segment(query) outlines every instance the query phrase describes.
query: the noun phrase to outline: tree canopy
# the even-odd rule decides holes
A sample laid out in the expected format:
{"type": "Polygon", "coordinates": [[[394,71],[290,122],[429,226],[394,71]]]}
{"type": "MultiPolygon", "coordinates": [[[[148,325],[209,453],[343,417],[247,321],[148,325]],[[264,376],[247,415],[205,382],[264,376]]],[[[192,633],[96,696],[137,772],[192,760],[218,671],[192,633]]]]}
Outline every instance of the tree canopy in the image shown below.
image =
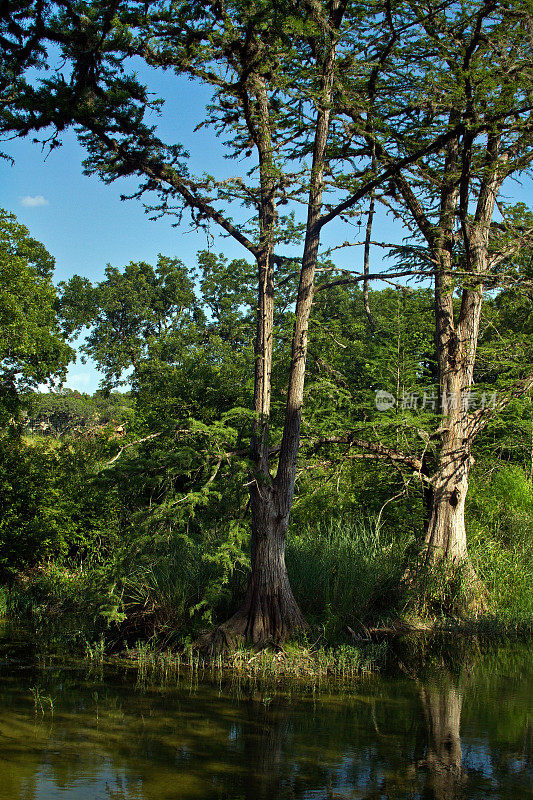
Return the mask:
{"type": "Polygon", "coordinates": [[[17,222],[13,214],[0,209],[0,389],[3,405],[12,402],[20,392],[55,379],[64,377],[68,363],[73,359],[74,353],[67,343],[61,330],[57,313],[57,296],[52,280],[54,260],[42,244],[31,237],[26,227],[17,222]]]}
{"type": "Polygon", "coordinates": [[[255,641],[281,640],[305,624],[289,582],[284,557],[287,533],[306,451],[357,453],[362,460],[389,461],[402,477],[402,497],[417,477],[425,510],[425,532],[417,537],[423,571],[437,565],[468,573],[473,596],[478,588],[469,559],[464,515],[476,438],[510,402],[521,399],[533,382],[524,360],[513,370],[519,381],[493,407],[473,410],[466,404],[476,380],[496,381],[477,356],[481,339],[484,358],[490,359],[490,325],[506,302],[510,313],[522,313],[509,291],[529,280],[513,261],[530,246],[532,233],[526,210],[508,207],[499,197],[505,182],[529,169],[533,161],[531,9],[523,0],[467,0],[457,3],[349,0],[193,2],[118,0],[45,0],[34,9],[20,0],[2,25],[0,133],[35,137],[51,148],[59,146],[64,129],[73,127],[87,152],[84,169],[108,182],[136,179],[129,197],[140,199],[155,218],[169,214],[178,225],[186,212],[196,229],[214,224],[246,250],[254,264],[201,254],[200,299],[189,271],[178,261],[161,257],[157,268],[133,262],[123,272],[108,266],[105,280],[95,286],[78,276],[62,288],[62,310],[68,331],[92,324],[85,348],[105,370],[108,387],[117,384],[130,369],[136,398],[167,426],[138,439],[150,456],[143,491],[164,500],[154,528],[175,516],[183,522],[198,503],[208,503],[223,465],[235,457],[236,471],[247,469],[251,531],[251,569],[244,598],[236,613],[216,631],[209,647],[238,635],[255,641]],[[170,72],[178,81],[188,77],[210,88],[211,104],[199,112],[199,124],[216,132],[228,156],[243,159],[244,168],[226,175],[192,174],[189,156],[174,126],[157,125],[165,100],[149,90],[153,71],[170,72]],[[375,410],[368,408],[368,390],[387,384],[398,415],[403,391],[430,379],[437,401],[417,423],[414,413],[372,426],[375,410]],[[393,269],[369,274],[376,204],[381,203],[408,234],[404,244],[376,242],[397,259],[393,269]],[[364,245],[363,271],[343,270],[321,258],[326,227],[332,232],[327,256],[341,248],[364,245]],[[347,242],[337,232],[367,211],[364,241],[347,242]],[[425,291],[408,297],[402,278],[431,280],[433,310],[425,291]],[[370,292],[370,279],[392,280],[397,292],[370,292]],[[248,460],[243,459],[241,420],[248,424],[248,460]],[[355,356],[352,364],[332,352],[331,343],[355,356]],[[383,310],[395,313],[394,340],[383,310]],[[163,410],[172,396],[174,420],[163,410]],[[507,292],[493,302],[491,294],[503,286],[507,292]],[[342,431],[340,406],[350,426],[342,431]],[[251,376],[232,387],[236,374],[251,376]],[[179,460],[179,479],[170,463],[179,460]],[[308,428],[310,419],[322,435],[308,428]]]}

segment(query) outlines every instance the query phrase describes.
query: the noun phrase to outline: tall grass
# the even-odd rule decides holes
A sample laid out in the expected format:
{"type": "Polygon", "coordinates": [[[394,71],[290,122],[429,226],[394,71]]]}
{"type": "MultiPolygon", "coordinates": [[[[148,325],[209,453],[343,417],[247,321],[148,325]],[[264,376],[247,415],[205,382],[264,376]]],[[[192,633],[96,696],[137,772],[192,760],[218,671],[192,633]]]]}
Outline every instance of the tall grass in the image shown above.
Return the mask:
{"type": "Polygon", "coordinates": [[[122,580],[123,594],[123,604],[127,619],[125,627],[128,640],[140,638],[147,640],[158,639],[168,645],[173,644],[182,637],[193,627],[193,610],[201,601],[206,575],[202,574],[201,563],[187,560],[180,561],[172,554],[165,558],[161,559],[150,565],[143,565],[124,576],[122,580]]]}
{"type": "Polygon", "coordinates": [[[486,588],[490,612],[506,618],[518,620],[525,619],[533,620],[533,487],[521,467],[509,465],[494,473],[488,479],[472,483],[467,511],[470,553],[476,571],[486,588]]]}
{"type": "Polygon", "coordinates": [[[5,619],[8,613],[8,592],[7,587],[0,586],[0,620],[5,619]]]}
{"type": "Polygon", "coordinates": [[[390,531],[373,520],[359,520],[347,517],[316,522],[288,538],[286,560],[292,587],[304,613],[309,619],[322,625],[328,637],[335,636],[348,626],[360,632],[360,628],[396,614],[401,603],[401,581],[409,549],[413,543],[412,535],[390,531]]]}
{"type": "MultiPolygon", "coordinates": [[[[119,647],[141,641],[156,641],[160,647],[178,646],[195,636],[201,627],[225,619],[242,594],[246,575],[242,569],[234,572],[223,582],[219,567],[214,560],[202,558],[198,542],[182,538],[168,543],[166,554],[147,550],[128,558],[74,569],[52,563],[25,577],[10,594],[11,615],[30,623],[38,638],[52,647],[67,643],[92,652],[100,640],[119,647]]],[[[396,613],[401,599],[399,587],[411,538],[390,532],[372,522],[362,522],[347,518],[317,523],[289,536],[287,548],[287,564],[293,589],[310,624],[321,629],[327,641],[346,640],[348,627],[359,633],[364,627],[396,613]]]]}

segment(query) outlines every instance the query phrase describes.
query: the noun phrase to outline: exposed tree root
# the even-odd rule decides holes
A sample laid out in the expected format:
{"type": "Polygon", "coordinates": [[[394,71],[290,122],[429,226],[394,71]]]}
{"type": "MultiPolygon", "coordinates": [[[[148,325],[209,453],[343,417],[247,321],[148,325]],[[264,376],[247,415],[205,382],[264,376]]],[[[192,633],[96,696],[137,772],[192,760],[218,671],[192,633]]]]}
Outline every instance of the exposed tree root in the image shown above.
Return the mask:
{"type": "Polygon", "coordinates": [[[196,643],[197,648],[206,658],[233,651],[242,644],[252,644],[257,651],[270,647],[277,650],[279,646],[299,630],[304,630],[307,626],[292,594],[286,595],[272,595],[267,598],[261,598],[262,602],[249,588],[244,602],[240,609],[227,621],[213,630],[207,632],[200,637],[196,643]]]}
{"type": "Polygon", "coordinates": [[[418,567],[407,569],[402,578],[402,584],[411,596],[413,605],[434,606],[442,606],[441,611],[477,618],[488,611],[487,591],[468,558],[459,561],[442,558],[429,557],[426,553],[418,567]]]}

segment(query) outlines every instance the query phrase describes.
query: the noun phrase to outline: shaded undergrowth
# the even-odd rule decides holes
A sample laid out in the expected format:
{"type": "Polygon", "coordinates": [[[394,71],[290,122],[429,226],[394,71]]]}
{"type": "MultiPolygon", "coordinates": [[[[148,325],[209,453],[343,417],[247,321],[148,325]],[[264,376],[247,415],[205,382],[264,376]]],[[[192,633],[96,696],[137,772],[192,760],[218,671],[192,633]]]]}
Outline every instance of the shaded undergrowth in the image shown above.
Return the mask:
{"type": "MultiPolygon", "coordinates": [[[[518,518],[502,519],[506,508],[493,509],[492,516],[479,514],[481,489],[474,498],[470,539],[473,563],[484,587],[485,605],[482,618],[473,620],[463,613],[465,588],[460,570],[451,581],[449,573],[419,574],[415,581],[405,581],[406,564],[413,562],[417,543],[414,535],[392,527],[346,517],[331,518],[289,533],[286,557],[291,583],[309,625],[309,641],[300,642],[297,654],[285,646],[277,653],[259,654],[242,650],[226,666],[251,671],[269,669],[278,674],[348,668],[346,659],[351,659],[353,671],[363,671],[367,652],[361,655],[361,642],[366,646],[382,633],[400,633],[407,628],[442,627],[473,634],[483,628],[493,635],[529,635],[533,629],[533,558],[530,531],[524,529],[531,506],[524,502],[518,518]]],[[[159,545],[144,539],[115,552],[113,556],[80,565],[50,562],[19,577],[9,590],[3,590],[0,602],[8,617],[22,624],[30,633],[38,651],[69,651],[89,655],[101,648],[107,655],[146,645],[152,653],[186,653],[200,632],[225,620],[242,595],[246,582],[246,536],[234,539],[232,553],[223,569],[212,559],[202,558],[201,541],[180,535],[159,545]]]]}

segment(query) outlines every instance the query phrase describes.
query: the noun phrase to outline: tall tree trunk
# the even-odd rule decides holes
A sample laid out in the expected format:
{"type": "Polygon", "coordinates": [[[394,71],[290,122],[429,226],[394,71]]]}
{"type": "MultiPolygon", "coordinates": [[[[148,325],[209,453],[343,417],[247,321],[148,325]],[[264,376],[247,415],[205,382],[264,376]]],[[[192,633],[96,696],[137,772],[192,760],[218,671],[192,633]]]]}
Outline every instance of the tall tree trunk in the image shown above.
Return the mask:
{"type": "MultiPolygon", "coordinates": [[[[451,296],[441,298],[437,289],[438,320],[451,320],[437,327],[437,348],[440,377],[440,397],[442,412],[440,429],[441,445],[433,482],[432,505],[424,543],[424,562],[427,568],[440,565],[452,573],[460,568],[472,589],[476,583],[475,573],[469,561],[465,519],[465,504],[468,488],[469,473],[473,460],[471,452],[473,437],[472,417],[468,409],[473,382],[473,375],[482,303],[482,293],[480,288],[464,290],[461,313],[457,325],[453,325],[453,309],[451,296]]],[[[476,602],[475,591],[469,600],[476,602]]]]}
{"type": "Polygon", "coordinates": [[[285,545],[289,516],[281,509],[277,491],[273,486],[260,486],[256,484],[252,492],[251,504],[252,516],[251,570],[245,598],[238,611],[222,628],[226,643],[231,644],[233,639],[243,638],[254,643],[283,641],[296,629],[304,627],[304,620],[291,589],[285,563],[285,545]]]}
{"type": "MultiPolygon", "coordinates": [[[[468,556],[465,520],[465,507],[469,473],[473,460],[471,453],[475,432],[474,419],[468,408],[473,383],[483,297],[483,278],[490,271],[489,248],[489,232],[496,199],[501,180],[498,158],[499,142],[498,137],[489,137],[486,152],[486,172],[480,187],[475,214],[471,217],[468,212],[469,169],[470,165],[469,154],[464,152],[460,167],[457,141],[449,146],[446,169],[447,180],[443,183],[439,232],[432,240],[434,261],[437,266],[435,289],[436,348],[439,371],[439,385],[442,413],[440,429],[441,445],[434,482],[433,505],[425,539],[425,565],[440,563],[451,570],[461,567],[472,588],[478,583],[468,556]],[[454,283],[453,278],[454,223],[457,215],[460,221],[464,250],[463,280],[468,284],[462,289],[460,310],[456,321],[453,302],[454,283]]],[[[470,599],[475,601],[478,591],[473,590],[470,599]]]]}
{"type": "Polygon", "coordinates": [[[256,113],[256,143],[258,148],[261,190],[260,227],[263,252],[258,264],[258,300],[255,357],[254,405],[256,414],[251,445],[251,456],[255,466],[250,486],[251,526],[251,571],[244,601],[238,611],[225,626],[232,634],[255,643],[284,640],[296,629],[304,625],[304,621],[291,589],[285,562],[285,548],[289,514],[281,510],[278,496],[270,471],[269,442],[269,428],[275,297],[273,252],[274,246],[274,230],[277,220],[276,203],[276,169],[270,132],[269,105],[264,78],[255,81],[256,113]]]}
{"type": "Polygon", "coordinates": [[[465,502],[468,486],[468,476],[471,458],[459,425],[455,425],[445,434],[434,483],[431,512],[425,539],[425,560],[427,564],[442,562],[451,565],[460,565],[468,560],[465,520],[465,502]]]}
{"type": "Polygon", "coordinates": [[[451,567],[467,564],[468,560],[465,520],[465,505],[470,467],[473,462],[471,454],[472,436],[472,422],[468,408],[473,379],[473,371],[476,353],[482,300],[480,292],[469,290],[464,292],[463,303],[467,313],[458,324],[441,336],[438,345],[440,376],[440,395],[442,410],[440,433],[441,437],[441,446],[433,483],[432,507],[425,540],[425,564],[441,562],[451,567]]]}
{"type": "MultiPolygon", "coordinates": [[[[259,293],[256,347],[255,404],[257,419],[252,440],[252,457],[257,467],[251,483],[252,535],[251,554],[251,571],[244,602],[237,612],[220,630],[226,640],[235,636],[257,643],[269,640],[276,642],[286,639],[296,630],[304,626],[304,621],[291,589],[285,563],[285,542],[295,487],[297,458],[299,446],[309,319],[314,293],[314,281],[318,254],[326,146],[329,130],[331,93],[336,57],[336,34],[330,29],[330,45],[322,66],[322,102],[317,113],[309,196],[307,226],[296,305],[286,410],[277,474],[272,478],[269,466],[268,437],[268,417],[270,405],[270,381],[273,323],[273,288],[272,249],[275,218],[274,197],[275,168],[268,119],[268,106],[263,82],[258,82],[256,111],[259,121],[255,134],[259,152],[262,193],[261,228],[266,249],[266,262],[264,270],[259,264],[259,293]]],[[[331,23],[336,29],[342,20],[344,4],[334,0],[331,23]]]]}

